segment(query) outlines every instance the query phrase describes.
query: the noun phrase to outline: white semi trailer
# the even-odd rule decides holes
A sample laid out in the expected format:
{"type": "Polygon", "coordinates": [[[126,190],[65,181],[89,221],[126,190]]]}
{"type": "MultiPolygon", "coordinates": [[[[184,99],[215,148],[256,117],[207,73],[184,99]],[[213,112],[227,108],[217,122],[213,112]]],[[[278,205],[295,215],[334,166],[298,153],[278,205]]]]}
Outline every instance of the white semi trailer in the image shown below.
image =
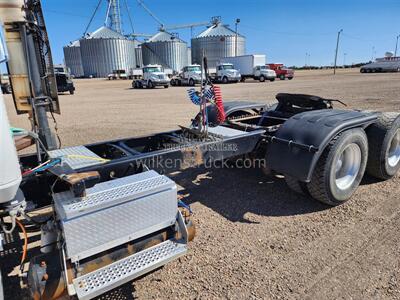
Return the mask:
{"type": "Polygon", "coordinates": [[[230,63],[234,65],[236,69],[240,72],[241,76],[241,81],[243,82],[248,78],[252,78],[261,82],[264,82],[265,80],[274,81],[276,77],[275,71],[270,69],[266,67],[266,59],[265,55],[255,55],[245,55],[233,57],[225,57],[220,60],[221,63],[230,63]]]}
{"type": "Polygon", "coordinates": [[[367,64],[361,67],[360,70],[361,73],[369,73],[390,72],[399,72],[400,70],[400,57],[388,56],[386,56],[382,58],[377,58],[374,62],[367,64]]]}

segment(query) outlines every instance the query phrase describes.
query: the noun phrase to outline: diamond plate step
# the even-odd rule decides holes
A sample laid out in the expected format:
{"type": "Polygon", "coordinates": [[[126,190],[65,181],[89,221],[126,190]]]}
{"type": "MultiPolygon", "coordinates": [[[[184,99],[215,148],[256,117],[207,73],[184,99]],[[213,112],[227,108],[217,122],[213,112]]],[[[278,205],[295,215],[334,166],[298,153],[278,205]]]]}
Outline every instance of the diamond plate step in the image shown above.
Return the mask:
{"type": "Polygon", "coordinates": [[[183,255],[187,252],[187,248],[186,244],[181,244],[171,240],[167,240],[167,241],[120,260],[100,269],[77,278],[73,280],[73,284],[78,297],[81,300],[91,299],[134,279],[151,271],[183,255]]]}
{"type": "Polygon", "coordinates": [[[53,150],[48,152],[50,158],[63,157],[63,162],[70,166],[74,170],[94,165],[101,164],[100,157],[84,146],[75,146],[71,147],[53,150]]]}

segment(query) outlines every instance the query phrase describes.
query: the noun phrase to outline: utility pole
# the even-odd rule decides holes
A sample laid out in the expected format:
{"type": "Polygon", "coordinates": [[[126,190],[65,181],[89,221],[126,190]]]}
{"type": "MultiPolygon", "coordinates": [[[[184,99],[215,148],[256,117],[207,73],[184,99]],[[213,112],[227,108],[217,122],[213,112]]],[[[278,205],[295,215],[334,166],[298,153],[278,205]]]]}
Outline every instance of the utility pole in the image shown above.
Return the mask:
{"type": "Polygon", "coordinates": [[[305,54],[305,67],[310,66],[310,58],[311,54],[307,52],[305,54]]]}
{"type": "Polygon", "coordinates": [[[240,19],[237,18],[235,21],[235,56],[237,56],[238,52],[238,24],[240,23],[240,19]]]}
{"type": "Polygon", "coordinates": [[[346,57],[347,53],[344,53],[343,60],[343,68],[345,68],[346,62],[346,57]]]}
{"type": "Polygon", "coordinates": [[[400,35],[400,33],[399,35],[397,35],[396,40],[395,53],[394,55],[396,58],[397,54],[398,42],[400,35]]]}
{"type": "Polygon", "coordinates": [[[334,75],[336,74],[337,60],[338,51],[339,45],[340,35],[343,31],[343,29],[341,29],[338,33],[337,38],[336,49],[335,53],[334,66],[334,75]]]}

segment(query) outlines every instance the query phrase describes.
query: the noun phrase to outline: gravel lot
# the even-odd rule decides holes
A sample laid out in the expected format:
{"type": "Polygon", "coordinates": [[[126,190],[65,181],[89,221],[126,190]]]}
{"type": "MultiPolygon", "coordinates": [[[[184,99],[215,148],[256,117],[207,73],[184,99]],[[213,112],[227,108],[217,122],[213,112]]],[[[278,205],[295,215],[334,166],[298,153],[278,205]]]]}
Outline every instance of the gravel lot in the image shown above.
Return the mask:
{"type": "MultiPolygon", "coordinates": [[[[230,169],[199,169],[175,174],[171,177],[182,187],[186,202],[191,204],[197,229],[197,236],[190,246],[189,254],[146,276],[113,292],[101,299],[164,299],[169,298],[198,299],[228,298],[233,299],[400,299],[400,176],[386,182],[378,182],[367,176],[352,200],[341,206],[332,208],[290,192],[283,179],[265,177],[256,170],[230,169]]],[[[197,108],[188,101],[185,87],[160,88],[155,90],[132,90],[129,81],[75,80],[76,95],[60,95],[62,115],[56,116],[63,146],[75,145],[109,139],[153,133],[176,128],[178,124],[188,125],[197,108]]],[[[356,70],[340,70],[335,77],[331,71],[298,71],[294,80],[263,83],[249,82],[222,86],[224,100],[238,99],[262,102],[271,101],[278,92],[306,93],[343,100],[350,108],[377,109],[387,111],[400,111],[400,74],[361,74],[356,70]]],[[[25,116],[16,116],[10,96],[6,96],[10,120],[13,126],[29,127],[25,116]]],[[[6,290],[13,290],[11,299],[24,298],[9,285],[6,290]]]]}

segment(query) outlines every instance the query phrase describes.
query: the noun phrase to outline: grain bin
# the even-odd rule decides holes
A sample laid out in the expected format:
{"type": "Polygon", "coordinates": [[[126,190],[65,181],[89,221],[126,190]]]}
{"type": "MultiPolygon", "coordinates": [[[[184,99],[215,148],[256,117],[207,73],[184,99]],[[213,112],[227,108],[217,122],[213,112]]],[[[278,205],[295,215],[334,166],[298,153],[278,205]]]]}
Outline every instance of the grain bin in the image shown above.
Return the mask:
{"type": "Polygon", "coordinates": [[[143,67],[143,63],[142,52],[141,44],[137,45],[139,46],[136,46],[135,50],[136,62],[136,67],[140,68],[143,67]]]}
{"type": "Polygon", "coordinates": [[[225,25],[221,24],[218,20],[213,25],[208,28],[197,36],[191,40],[192,52],[192,63],[202,64],[201,62],[203,51],[208,60],[208,66],[214,68],[220,58],[244,55],[245,53],[245,37],[239,34],[237,36],[237,53],[235,53],[236,41],[236,33],[225,25]]]}
{"type": "Polygon", "coordinates": [[[79,40],[78,40],[71,42],[70,45],[63,47],[64,57],[66,67],[69,69],[71,75],[75,77],[83,77],[84,75],[81,57],[80,45],[79,40]]]}
{"type": "Polygon", "coordinates": [[[188,50],[187,43],[182,40],[177,36],[173,34],[164,31],[160,31],[151,38],[143,43],[141,44],[142,51],[143,65],[152,64],[159,64],[166,68],[170,68],[174,71],[179,72],[182,68],[188,64],[188,60],[187,53],[188,50]]]}
{"type": "Polygon", "coordinates": [[[135,49],[137,42],[129,39],[117,32],[107,27],[100,27],[99,29],[80,40],[81,55],[84,74],[87,78],[88,76],[101,77],[105,77],[114,70],[124,70],[128,73],[136,67],[135,49]]]}

